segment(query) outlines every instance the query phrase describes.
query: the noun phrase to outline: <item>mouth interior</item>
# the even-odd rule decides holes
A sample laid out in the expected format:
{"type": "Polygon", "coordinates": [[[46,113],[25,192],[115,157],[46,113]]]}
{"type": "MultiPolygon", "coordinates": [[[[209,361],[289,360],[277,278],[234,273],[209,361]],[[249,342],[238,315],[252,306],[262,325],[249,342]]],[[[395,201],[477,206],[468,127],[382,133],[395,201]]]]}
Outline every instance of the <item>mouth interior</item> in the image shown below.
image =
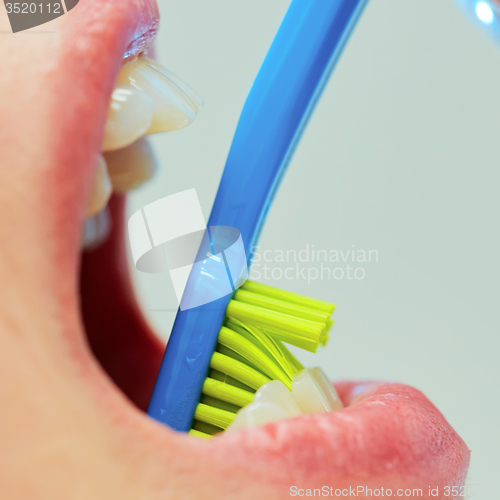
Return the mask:
{"type": "Polygon", "coordinates": [[[133,404],[146,412],[163,355],[164,345],[149,327],[137,302],[131,281],[125,245],[125,223],[124,219],[125,199],[124,195],[113,195],[108,206],[112,222],[110,234],[106,241],[96,249],[82,252],[80,279],[81,310],[88,342],[96,358],[108,375],[133,404]]]}
{"type": "Polygon", "coordinates": [[[98,362],[120,390],[127,396],[130,401],[143,411],[147,409],[163,354],[164,345],[150,328],[138,305],[131,281],[125,243],[125,196],[120,193],[134,188],[140,168],[140,156],[134,155],[145,134],[177,130],[189,124],[195,117],[201,105],[194,91],[156,62],[147,58],[145,50],[139,53],[126,52],[121,70],[115,83],[115,89],[127,90],[127,97],[142,96],[140,101],[131,101],[129,107],[115,108],[114,91],[109,109],[117,111],[108,115],[103,142],[104,156],[108,165],[114,193],[104,209],[109,215],[111,229],[109,234],[102,244],[89,246],[81,255],[80,285],[81,310],[88,342],[98,362]],[[145,102],[153,106],[146,127],[137,127],[137,121],[144,112],[145,102]],[[127,174],[118,178],[116,167],[120,167],[127,174]],[[115,141],[106,149],[110,138],[115,141]]]}

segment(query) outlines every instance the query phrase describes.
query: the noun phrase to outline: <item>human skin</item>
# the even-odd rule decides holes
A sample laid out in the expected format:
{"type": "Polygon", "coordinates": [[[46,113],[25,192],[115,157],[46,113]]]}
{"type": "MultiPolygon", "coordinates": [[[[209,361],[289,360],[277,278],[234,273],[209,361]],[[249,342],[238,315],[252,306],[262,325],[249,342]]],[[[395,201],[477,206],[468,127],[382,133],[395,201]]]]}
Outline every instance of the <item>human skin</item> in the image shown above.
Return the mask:
{"type": "Polygon", "coordinates": [[[265,499],[289,498],[291,485],[300,488],[365,486],[375,488],[423,488],[422,498],[428,498],[428,487],[439,487],[439,498],[445,498],[443,486],[464,484],[469,461],[469,449],[432,404],[418,390],[394,383],[339,383],[336,388],[347,407],[339,412],[306,416],[222,436],[208,441],[174,432],[144,415],[164,349],[146,324],[132,294],[124,248],[123,197],[114,197],[110,203],[115,225],[111,237],[101,248],[82,257],[80,250],[80,230],[102,140],[108,102],[126,50],[140,52],[152,41],[157,23],[157,6],[148,0],[81,0],[77,9],[50,24],[54,34],[1,36],[2,70],[0,74],[0,450],[0,490],[6,499],[265,499]]]}

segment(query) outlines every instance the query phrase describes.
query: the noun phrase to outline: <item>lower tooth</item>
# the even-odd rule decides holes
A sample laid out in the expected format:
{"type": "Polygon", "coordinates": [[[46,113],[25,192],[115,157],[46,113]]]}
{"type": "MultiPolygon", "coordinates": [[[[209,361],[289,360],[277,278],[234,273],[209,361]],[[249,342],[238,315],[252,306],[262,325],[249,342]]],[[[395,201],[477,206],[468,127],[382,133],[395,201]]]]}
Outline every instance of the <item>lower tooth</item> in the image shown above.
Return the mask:
{"type": "Polygon", "coordinates": [[[226,430],[230,431],[248,427],[261,426],[276,421],[295,417],[301,415],[334,411],[344,407],[334,387],[320,368],[304,369],[293,377],[291,393],[282,382],[274,380],[263,385],[255,394],[253,401],[238,412],[233,422],[226,430]]]}
{"type": "Polygon", "coordinates": [[[308,370],[311,375],[316,381],[329,401],[331,407],[331,411],[339,410],[344,407],[342,402],[338,395],[336,390],[332,383],[328,378],[321,368],[317,367],[308,370]]]}
{"type": "Polygon", "coordinates": [[[227,430],[234,430],[242,428],[256,426],[301,415],[301,411],[291,393],[281,381],[274,380],[263,385],[256,393],[252,402],[238,412],[234,420],[227,430]]]}
{"type": "Polygon", "coordinates": [[[145,133],[150,128],[155,111],[155,105],[153,100],[146,94],[136,89],[129,87],[128,88],[118,87],[113,92],[108,113],[102,149],[105,151],[110,151],[125,147],[131,144],[145,133]]]}
{"type": "Polygon", "coordinates": [[[292,386],[292,394],[301,410],[304,414],[309,414],[327,412],[332,410],[331,405],[329,400],[316,380],[311,374],[309,370],[304,370],[293,377],[292,386]]]}
{"type": "Polygon", "coordinates": [[[106,206],[104,210],[93,216],[86,219],[83,224],[82,235],[82,241],[81,245],[83,250],[91,250],[96,248],[102,244],[107,238],[111,229],[111,217],[106,206]]]}
{"type": "Polygon", "coordinates": [[[142,138],[131,145],[125,148],[110,152],[104,154],[108,168],[109,175],[115,192],[127,192],[139,186],[151,178],[155,170],[156,161],[151,147],[145,138],[142,138]]]}
{"type": "Polygon", "coordinates": [[[86,209],[86,216],[89,217],[94,215],[101,211],[106,205],[112,193],[112,185],[108,174],[106,162],[102,156],[99,156],[97,170],[95,176],[93,185],[91,189],[86,209]]]}
{"type": "Polygon", "coordinates": [[[300,415],[301,411],[290,391],[286,387],[283,383],[277,380],[274,380],[263,385],[255,394],[253,402],[270,402],[278,405],[291,417],[300,415]]]}
{"type": "Polygon", "coordinates": [[[253,402],[238,412],[234,420],[226,430],[226,431],[230,431],[245,428],[265,425],[271,422],[282,420],[290,417],[280,406],[270,402],[253,403],[253,402]]]}

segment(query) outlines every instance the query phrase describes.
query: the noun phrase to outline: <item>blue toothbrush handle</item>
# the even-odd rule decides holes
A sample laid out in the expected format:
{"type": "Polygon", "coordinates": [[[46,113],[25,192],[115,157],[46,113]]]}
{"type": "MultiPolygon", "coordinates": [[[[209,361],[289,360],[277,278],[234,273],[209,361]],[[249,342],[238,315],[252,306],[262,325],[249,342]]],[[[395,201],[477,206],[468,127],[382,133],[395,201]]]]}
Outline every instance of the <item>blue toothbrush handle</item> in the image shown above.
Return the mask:
{"type": "MultiPolygon", "coordinates": [[[[335,64],[367,0],[293,0],[289,8],[246,100],[235,134],[208,224],[210,226],[233,226],[241,232],[248,260],[252,246],[256,243],[274,195],[296,145],[335,64]]],[[[151,417],[179,431],[189,431],[194,415],[231,294],[208,304],[178,312],[159,373],[148,410],[151,417]]]]}

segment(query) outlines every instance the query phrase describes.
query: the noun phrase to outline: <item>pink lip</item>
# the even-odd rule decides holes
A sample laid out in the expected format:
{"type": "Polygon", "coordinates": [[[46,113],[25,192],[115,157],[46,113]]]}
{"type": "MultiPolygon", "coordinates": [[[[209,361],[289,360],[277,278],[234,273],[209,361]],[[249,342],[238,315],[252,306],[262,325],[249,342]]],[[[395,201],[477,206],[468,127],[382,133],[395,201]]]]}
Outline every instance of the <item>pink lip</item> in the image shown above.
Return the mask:
{"type": "Polygon", "coordinates": [[[307,416],[232,435],[226,433],[221,440],[220,447],[229,455],[228,450],[232,449],[232,463],[238,463],[238,459],[250,462],[256,474],[265,475],[267,470],[272,469],[280,484],[298,484],[305,488],[316,488],[326,485],[341,487],[356,485],[369,485],[373,487],[401,487],[424,488],[425,493],[429,487],[464,484],[469,462],[469,451],[463,441],[449,425],[442,415],[422,393],[410,387],[395,383],[371,382],[362,383],[350,382],[340,382],[336,387],[347,408],[334,413],[307,416]]]}
{"type": "MultiPolygon", "coordinates": [[[[86,388],[82,393],[93,393],[92,404],[96,414],[109,423],[115,439],[123,443],[123,455],[135,464],[135,475],[142,475],[154,491],[167,494],[171,485],[212,498],[288,498],[290,485],[306,488],[333,486],[338,488],[352,485],[422,487],[464,484],[470,451],[438,411],[419,391],[399,384],[340,383],[337,387],[347,407],[337,413],[308,416],[223,436],[208,442],[173,432],[151,420],[125,400],[101,372],[85,344],[85,333],[79,324],[81,306],[87,337],[96,357],[120,389],[141,409],[146,409],[164,348],[150,331],[138,307],[131,286],[124,245],[123,198],[115,197],[110,205],[114,221],[113,235],[105,245],[83,257],[78,293],[79,235],[85,198],[90,182],[92,165],[100,147],[108,100],[125,51],[142,51],[154,35],[159,19],[155,2],[147,0],[81,1],[76,9],[59,20],[57,39],[40,48],[39,59],[27,69],[16,62],[16,78],[22,80],[22,89],[33,102],[33,133],[44,128],[44,133],[0,135],[0,159],[11,166],[11,175],[0,178],[8,186],[21,184],[20,176],[24,176],[22,195],[28,200],[18,214],[18,223],[25,229],[11,252],[16,252],[26,238],[39,243],[35,251],[23,244],[31,263],[19,269],[18,280],[29,282],[34,295],[24,302],[39,314],[40,330],[61,332],[50,337],[53,352],[66,352],[73,362],[59,364],[62,380],[86,388]],[[12,152],[11,140],[20,146],[12,152]]],[[[5,114],[15,130],[26,120],[13,108],[5,114]]],[[[12,241],[6,232],[1,241],[12,241]]]]}

